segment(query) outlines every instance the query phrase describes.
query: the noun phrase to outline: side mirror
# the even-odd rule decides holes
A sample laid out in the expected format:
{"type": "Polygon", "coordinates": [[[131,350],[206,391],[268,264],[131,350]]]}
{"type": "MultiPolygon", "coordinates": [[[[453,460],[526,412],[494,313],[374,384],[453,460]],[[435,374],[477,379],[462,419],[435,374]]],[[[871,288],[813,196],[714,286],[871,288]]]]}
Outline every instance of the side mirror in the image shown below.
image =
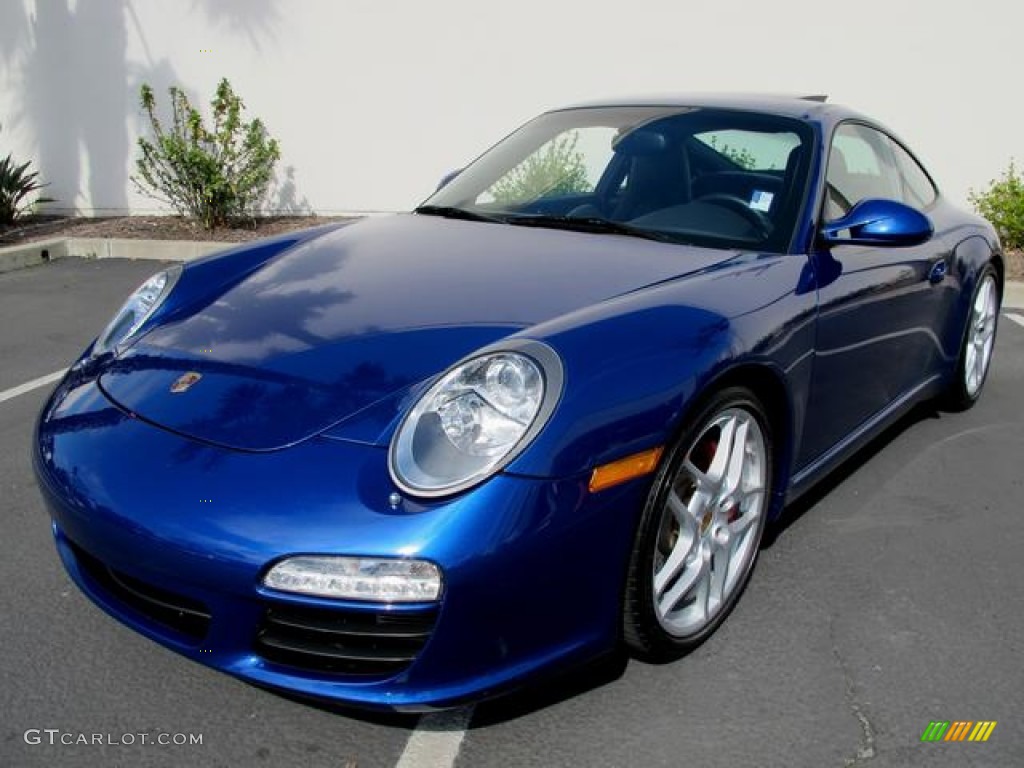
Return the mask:
{"type": "Polygon", "coordinates": [[[865,199],[855,205],[845,216],[824,224],[821,233],[821,240],[828,245],[849,244],[871,246],[911,246],[926,242],[934,234],[934,228],[926,215],[903,203],[884,199],[865,199]]]}
{"type": "Polygon", "coordinates": [[[442,177],[435,191],[440,190],[453,180],[464,170],[460,168],[449,172],[442,177]]]}

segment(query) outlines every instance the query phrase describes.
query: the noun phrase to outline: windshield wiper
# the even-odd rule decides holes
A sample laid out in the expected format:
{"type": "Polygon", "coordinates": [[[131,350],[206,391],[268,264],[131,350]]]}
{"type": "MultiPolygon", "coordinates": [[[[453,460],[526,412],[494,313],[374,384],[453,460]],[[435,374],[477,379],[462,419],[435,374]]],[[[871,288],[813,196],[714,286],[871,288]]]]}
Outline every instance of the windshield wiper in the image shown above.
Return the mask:
{"type": "Polygon", "coordinates": [[[669,234],[640,228],[623,223],[597,217],[577,217],[560,215],[556,216],[540,215],[509,216],[507,223],[524,226],[545,227],[601,234],[615,234],[659,241],[675,243],[679,242],[669,234]]]}
{"type": "Polygon", "coordinates": [[[666,233],[643,229],[623,223],[597,217],[576,217],[561,215],[516,215],[501,217],[485,214],[469,209],[452,206],[424,205],[415,209],[413,213],[465,220],[493,223],[504,223],[527,226],[552,228],[600,234],[615,234],[652,240],[661,242],[678,243],[677,239],[666,233]]]}
{"type": "Polygon", "coordinates": [[[505,223],[505,220],[497,217],[484,214],[468,209],[451,206],[424,205],[414,209],[414,213],[435,216],[472,221],[495,223],[505,223]]]}

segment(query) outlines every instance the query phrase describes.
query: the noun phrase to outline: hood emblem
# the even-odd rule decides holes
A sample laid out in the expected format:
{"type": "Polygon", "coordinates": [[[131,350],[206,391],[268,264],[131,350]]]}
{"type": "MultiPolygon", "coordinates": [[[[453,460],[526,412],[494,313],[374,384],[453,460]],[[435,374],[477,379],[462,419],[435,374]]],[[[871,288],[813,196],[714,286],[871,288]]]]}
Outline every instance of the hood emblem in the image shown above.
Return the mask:
{"type": "Polygon", "coordinates": [[[174,381],[170,388],[170,393],[175,394],[184,393],[197,383],[202,377],[200,373],[193,371],[189,371],[184,374],[174,381]]]}

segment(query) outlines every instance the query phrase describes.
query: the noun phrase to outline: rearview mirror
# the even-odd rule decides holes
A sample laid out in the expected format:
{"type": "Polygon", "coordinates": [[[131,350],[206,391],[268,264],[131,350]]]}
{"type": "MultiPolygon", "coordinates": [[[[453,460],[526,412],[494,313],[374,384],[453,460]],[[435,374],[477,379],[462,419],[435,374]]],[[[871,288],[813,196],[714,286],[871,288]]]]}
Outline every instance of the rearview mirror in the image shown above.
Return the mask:
{"type": "Polygon", "coordinates": [[[858,203],[843,217],[826,223],[821,230],[821,240],[828,245],[850,244],[872,246],[911,246],[925,242],[933,236],[934,228],[926,215],[903,203],[884,199],[865,199],[858,203]]]}

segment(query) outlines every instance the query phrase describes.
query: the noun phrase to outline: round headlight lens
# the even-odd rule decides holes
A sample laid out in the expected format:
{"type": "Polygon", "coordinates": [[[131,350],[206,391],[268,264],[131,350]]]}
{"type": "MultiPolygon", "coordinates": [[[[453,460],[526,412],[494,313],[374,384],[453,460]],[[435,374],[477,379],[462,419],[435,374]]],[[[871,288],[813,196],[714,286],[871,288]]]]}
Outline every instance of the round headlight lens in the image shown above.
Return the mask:
{"type": "Polygon", "coordinates": [[[109,351],[135,334],[163,302],[171,292],[181,273],[181,266],[176,266],[152,276],[146,281],[130,296],[98,338],[94,346],[94,354],[101,354],[109,351]]]}
{"type": "MultiPolygon", "coordinates": [[[[550,413],[552,399],[558,395],[557,387],[548,387],[550,372],[532,357],[517,351],[497,351],[463,362],[442,376],[419,400],[399,426],[391,445],[390,466],[393,479],[400,488],[417,496],[439,496],[456,492],[477,483],[502,467],[522,450],[550,413]]],[[[553,361],[547,367],[557,366],[557,358],[549,348],[541,347],[553,361]]],[[[558,366],[556,379],[560,386],[561,372],[558,366]]]]}

